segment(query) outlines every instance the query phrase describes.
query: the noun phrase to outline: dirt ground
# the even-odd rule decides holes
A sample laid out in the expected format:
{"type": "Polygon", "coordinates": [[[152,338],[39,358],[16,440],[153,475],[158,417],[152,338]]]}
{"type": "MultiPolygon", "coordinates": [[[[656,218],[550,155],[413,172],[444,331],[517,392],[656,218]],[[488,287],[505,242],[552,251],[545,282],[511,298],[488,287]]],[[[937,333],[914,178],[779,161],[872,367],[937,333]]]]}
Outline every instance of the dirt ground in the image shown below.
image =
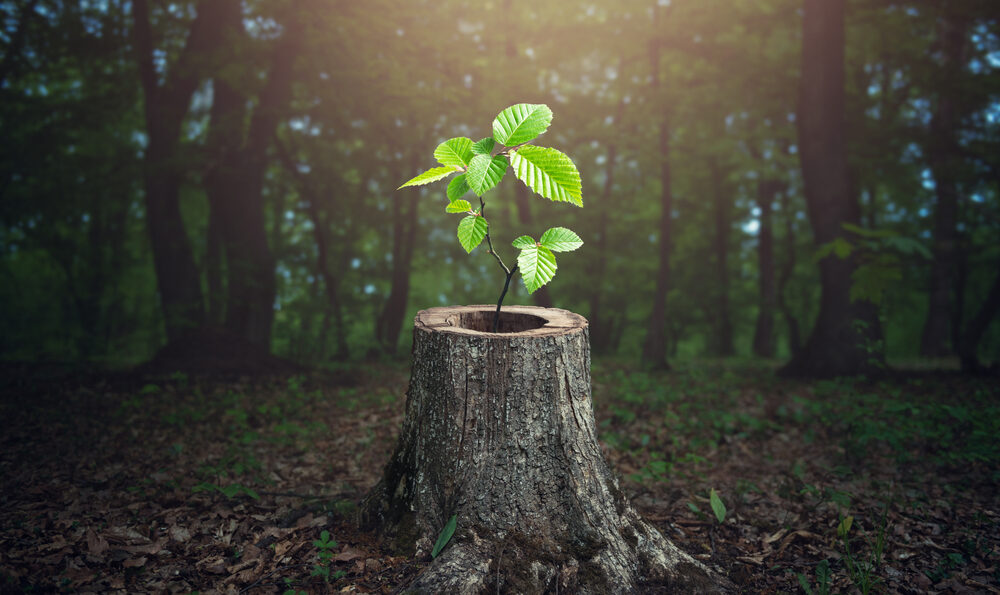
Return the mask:
{"type": "MultiPolygon", "coordinates": [[[[37,365],[3,365],[0,386],[0,589],[4,592],[201,592],[250,593],[399,592],[430,561],[394,556],[354,523],[356,503],[373,486],[394,445],[403,410],[409,364],[364,364],[325,372],[278,370],[275,376],[196,376],[153,369],[127,374],[87,373],[37,365]]],[[[746,593],[1000,593],[1000,443],[1000,382],[945,375],[902,376],[877,383],[854,381],[813,383],[778,380],[767,367],[719,363],[692,364],[669,373],[647,375],[619,362],[595,362],[593,391],[602,446],[638,510],[681,548],[724,572],[746,593]]]]}

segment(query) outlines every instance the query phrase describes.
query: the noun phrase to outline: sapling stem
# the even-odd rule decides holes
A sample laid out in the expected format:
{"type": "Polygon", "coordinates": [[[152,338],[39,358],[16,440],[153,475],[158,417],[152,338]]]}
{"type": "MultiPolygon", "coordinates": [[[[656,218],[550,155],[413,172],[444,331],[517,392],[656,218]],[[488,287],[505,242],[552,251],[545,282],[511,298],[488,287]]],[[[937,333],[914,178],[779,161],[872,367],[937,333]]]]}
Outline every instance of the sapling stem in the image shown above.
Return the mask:
{"type": "Polygon", "coordinates": [[[493,246],[490,225],[485,216],[484,194],[497,186],[509,169],[513,169],[518,178],[542,197],[559,202],[568,202],[582,207],[582,184],[579,172],[569,157],[555,149],[533,145],[532,141],[547,130],[552,120],[552,112],[547,105],[522,103],[510,106],[498,114],[493,123],[493,134],[475,143],[468,137],[455,137],[440,143],[433,153],[441,166],[432,168],[410,179],[399,187],[418,186],[441,180],[458,173],[449,183],[446,192],[449,202],[446,212],[463,215],[457,230],[458,240],[467,253],[471,253],[485,238],[489,252],[506,275],[492,324],[493,333],[497,332],[502,303],[514,274],[520,267],[526,290],[531,294],[552,280],[556,270],[556,253],[576,250],[584,243],[575,232],[563,227],[548,228],[538,241],[526,235],[517,238],[511,245],[520,250],[516,265],[509,269],[493,246]],[[470,190],[478,196],[481,208],[477,213],[464,197],[470,190]]]}
{"type": "MultiPolygon", "coordinates": [[[[503,300],[508,290],[511,277],[517,269],[516,264],[513,269],[509,269],[502,260],[498,253],[494,249],[489,231],[489,225],[487,219],[487,231],[485,237],[490,255],[492,254],[506,275],[505,283],[497,304],[497,308],[493,318],[492,327],[492,332],[496,333],[498,328],[499,317],[503,300]]],[[[481,206],[480,215],[485,218],[485,203],[482,197],[479,197],[481,206]]]]}

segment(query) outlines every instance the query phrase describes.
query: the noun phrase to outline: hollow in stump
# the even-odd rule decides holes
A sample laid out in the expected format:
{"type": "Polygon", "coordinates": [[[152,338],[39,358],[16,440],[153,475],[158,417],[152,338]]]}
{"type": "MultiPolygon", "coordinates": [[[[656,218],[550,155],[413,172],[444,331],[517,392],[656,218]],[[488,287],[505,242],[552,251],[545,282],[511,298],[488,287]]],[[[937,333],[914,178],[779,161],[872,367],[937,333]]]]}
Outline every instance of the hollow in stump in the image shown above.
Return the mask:
{"type": "Polygon", "coordinates": [[[452,538],[407,590],[420,593],[541,592],[607,593],[626,592],[727,592],[731,583],[673,545],[639,516],[625,497],[600,451],[592,407],[588,323],[583,317],[561,309],[509,306],[501,312],[498,333],[491,333],[493,306],[438,307],[418,312],[415,320],[412,367],[404,420],[396,450],[386,466],[383,477],[361,504],[362,521],[392,541],[400,552],[427,559],[449,519],[456,516],[457,528],[452,538]]]}

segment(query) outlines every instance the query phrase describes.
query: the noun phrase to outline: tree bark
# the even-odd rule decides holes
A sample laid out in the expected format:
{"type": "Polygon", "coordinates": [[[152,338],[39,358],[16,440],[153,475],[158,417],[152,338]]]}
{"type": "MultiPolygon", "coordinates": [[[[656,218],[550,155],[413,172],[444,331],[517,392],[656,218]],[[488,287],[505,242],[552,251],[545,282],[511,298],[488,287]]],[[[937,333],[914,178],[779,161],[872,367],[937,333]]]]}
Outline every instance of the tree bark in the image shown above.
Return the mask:
{"type": "Polygon", "coordinates": [[[450,517],[457,517],[457,529],[447,547],[407,589],[419,593],[544,592],[605,593],[658,589],[674,592],[726,591],[730,584],[681,551],[640,518],[620,490],[601,453],[592,409],[587,321],[581,316],[562,310],[510,305],[501,313],[501,333],[486,332],[492,321],[493,305],[428,309],[416,314],[412,369],[405,416],[397,448],[386,466],[383,478],[362,503],[362,518],[406,553],[425,557],[450,517]]]}
{"type": "MultiPolygon", "coordinates": [[[[601,197],[597,205],[598,213],[598,227],[595,241],[595,256],[589,302],[591,333],[596,352],[602,354],[612,353],[616,343],[612,340],[617,331],[614,315],[604,315],[604,292],[607,261],[609,225],[609,210],[613,196],[615,163],[617,159],[617,145],[613,142],[608,142],[605,166],[605,177],[601,197]]],[[[621,121],[626,103],[623,96],[619,101],[611,123],[612,128],[618,127],[621,121]]],[[[623,66],[619,60],[619,70],[623,66]]]]}
{"type": "MultiPolygon", "coordinates": [[[[661,190],[660,203],[661,210],[658,243],[658,264],[652,308],[641,356],[641,360],[644,367],[663,370],[668,369],[666,325],[667,321],[667,297],[669,292],[673,199],[670,160],[670,142],[671,126],[668,109],[664,109],[658,132],[658,140],[661,190]]],[[[653,90],[656,97],[660,88],[660,41],[652,40],[649,48],[653,90]]],[[[653,8],[654,12],[654,30],[658,29],[662,7],[658,5],[653,8]]]]}
{"type": "MultiPolygon", "coordinates": [[[[842,223],[860,223],[860,208],[856,194],[852,194],[847,157],[847,140],[845,134],[845,28],[844,24],[845,0],[804,0],[803,53],[797,117],[801,163],[809,217],[816,245],[826,244],[844,235],[842,223]]],[[[804,347],[781,371],[788,376],[827,377],[879,372],[884,360],[881,329],[875,304],[865,301],[850,301],[851,276],[857,265],[855,259],[829,256],[820,261],[821,293],[820,311],[812,332],[804,347]]]]}
{"type": "Polygon", "coordinates": [[[176,64],[171,68],[163,85],[159,85],[153,61],[154,47],[149,19],[148,0],[134,0],[132,9],[134,28],[135,50],[144,96],[144,112],[148,142],[144,156],[144,175],[146,214],[158,286],[168,340],[176,340],[191,329],[204,324],[205,312],[199,274],[189,239],[181,215],[179,200],[181,171],[177,163],[181,127],[193,93],[202,79],[202,65],[217,48],[220,39],[215,30],[220,20],[220,3],[202,3],[191,26],[188,40],[176,64]]]}
{"type": "Polygon", "coordinates": [[[393,208],[393,253],[390,292],[376,321],[376,338],[382,349],[390,353],[395,353],[397,346],[408,301],[410,283],[411,265],[414,248],[416,228],[418,224],[417,211],[417,200],[414,196],[403,199],[397,199],[397,206],[401,200],[404,206],[393,208]]]}
{"type": "MultiPolygon", "coordinates": [[[[217,165],[208,176],[206,185],[213,209],[218,209],[227,266],[227,294],[224,325],[231,331],[265,348],[270,347],[276,291],[275,262],[265,224],[263,188],[269,150],[277,124],[288,108],[294,71],[293,66],[302,33],[301,22],[290,16],[283,36],[273,47],[267,78],[247,127],[247,94],[236,89],[227,77],[217,72],[215,79],[210,144],[216,152],[217,165]]],[[[223,35],[232,44],[246,42],[239,3],[231,0],[215,0],[226,8],[223,35]]],[[[235,51],[222,66],[231,68],[242,57],[235,51]]]]}
{"type": "Polygon", "coordinates": [[[794,357],[801,349],[801,334],[798,320],[795,316],[785,298],[785,290],[792,277],[796,264],[795,251],[796,247],[794,218],[787,189],[781,195],[781,209],[785,219],[786,228],[784,242],[785,257],[778,282],[776,304],[786,322],[788,335],[788,345],[790,354],[794,357]]]}
{"type": "Polygon", "coordinates": [[[978,345],[990,324],[1000,311],[1000,272],[996,276],[985,300],[966,328],[958,348],[962,371],[970,373],[978,373],[983,371],[983,367],[977,356],[978,345]]]}
{"type": "Polygon", "coordinates": [[[934,180],[936,200],[933,228],[933,258],[931,266],[927,313],[921,340],[921,355],[928,357],[943,357],[952,354],[950,325],[954,315],[954,299],[958,263],[957,238],[959,191],[959,177],[963,162],[958,139],[958,128],[961,117],[959,107],[961,88],[956,84],[966,60],[965,55],[967,23],[947,14],[941,23],[940,42],[943,52],[942,73],[936,106],[931,120],[928,156],[934,180]]]}
{"type": "Polygon", "coordinates": [[[731,223],[731,209],[730,198],[726,193],[725,175],[719,168],[717,161],[711,159],[709,166],[712,178],[713,190],[714,223],[713,246],[716,282],[715,289],[714,311],[709,318],[715,321],[714,338],[712,342],[712,355],[719,357],[728,357],[735,354],[729,298],[729,268],[728,264],[729,238],[731,223]]]}
{"type": "Polygon", "coordinates": [[[774,179],[758,180],[756,201],[761,213],[758,234],[759,305],[752,349],[756,357],[771,358],[775,356],[774,325],[774,314],[777,301],[777,291],[775,282],[773,218],[773,207],[774,198],[782,189],[782,183],[774,179]]]}

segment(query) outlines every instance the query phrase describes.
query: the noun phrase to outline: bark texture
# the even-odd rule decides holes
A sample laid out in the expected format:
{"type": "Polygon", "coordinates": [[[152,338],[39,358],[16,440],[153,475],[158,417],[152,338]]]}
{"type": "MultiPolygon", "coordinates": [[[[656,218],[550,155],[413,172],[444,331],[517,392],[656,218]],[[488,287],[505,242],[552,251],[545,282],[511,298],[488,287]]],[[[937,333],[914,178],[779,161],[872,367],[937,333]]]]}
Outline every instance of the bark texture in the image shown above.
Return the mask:
{"type": "MultiPolygon", "coordinates": [[[[797,117],[800,156],[808,213],[816,245],[821,246],[844,236],[843,223],[860,223],[860,205],[850,183],[845,126],[845,0],[805,0],[803,18],[803,51],[797,117]]],[[[833,255],[820,260],[821,301],[819,313],[811,334],[803,347],[781,371],[787,376],[826,377],[877,373],[882,371],[884,358],[881,329],[876,306],[868,301],[850,299],[852,276],[857,267],[856,258],[839,259],[833,255]]]]}
{"type": "Polygon", "coordinates": [[[487,333],[495,307],[487,305],[425,309],[415,319],[412,371],[404,422],[396,451],[385,468],[384,477],[362,504],[362,521],[375,526],[403,552],[426,557],[450,516],[457,515],[457,529],[450,543],[407,590],[420,593],[541,592],[605,593],[662,591],[677,592],[726,592],[731,585],[667,541],[656,529],[642,520],[625,498],[600,452],[591,401],[588,323],[583,317],[563,310],[512,306],[502,310],[499,333],[487,333]]]}

